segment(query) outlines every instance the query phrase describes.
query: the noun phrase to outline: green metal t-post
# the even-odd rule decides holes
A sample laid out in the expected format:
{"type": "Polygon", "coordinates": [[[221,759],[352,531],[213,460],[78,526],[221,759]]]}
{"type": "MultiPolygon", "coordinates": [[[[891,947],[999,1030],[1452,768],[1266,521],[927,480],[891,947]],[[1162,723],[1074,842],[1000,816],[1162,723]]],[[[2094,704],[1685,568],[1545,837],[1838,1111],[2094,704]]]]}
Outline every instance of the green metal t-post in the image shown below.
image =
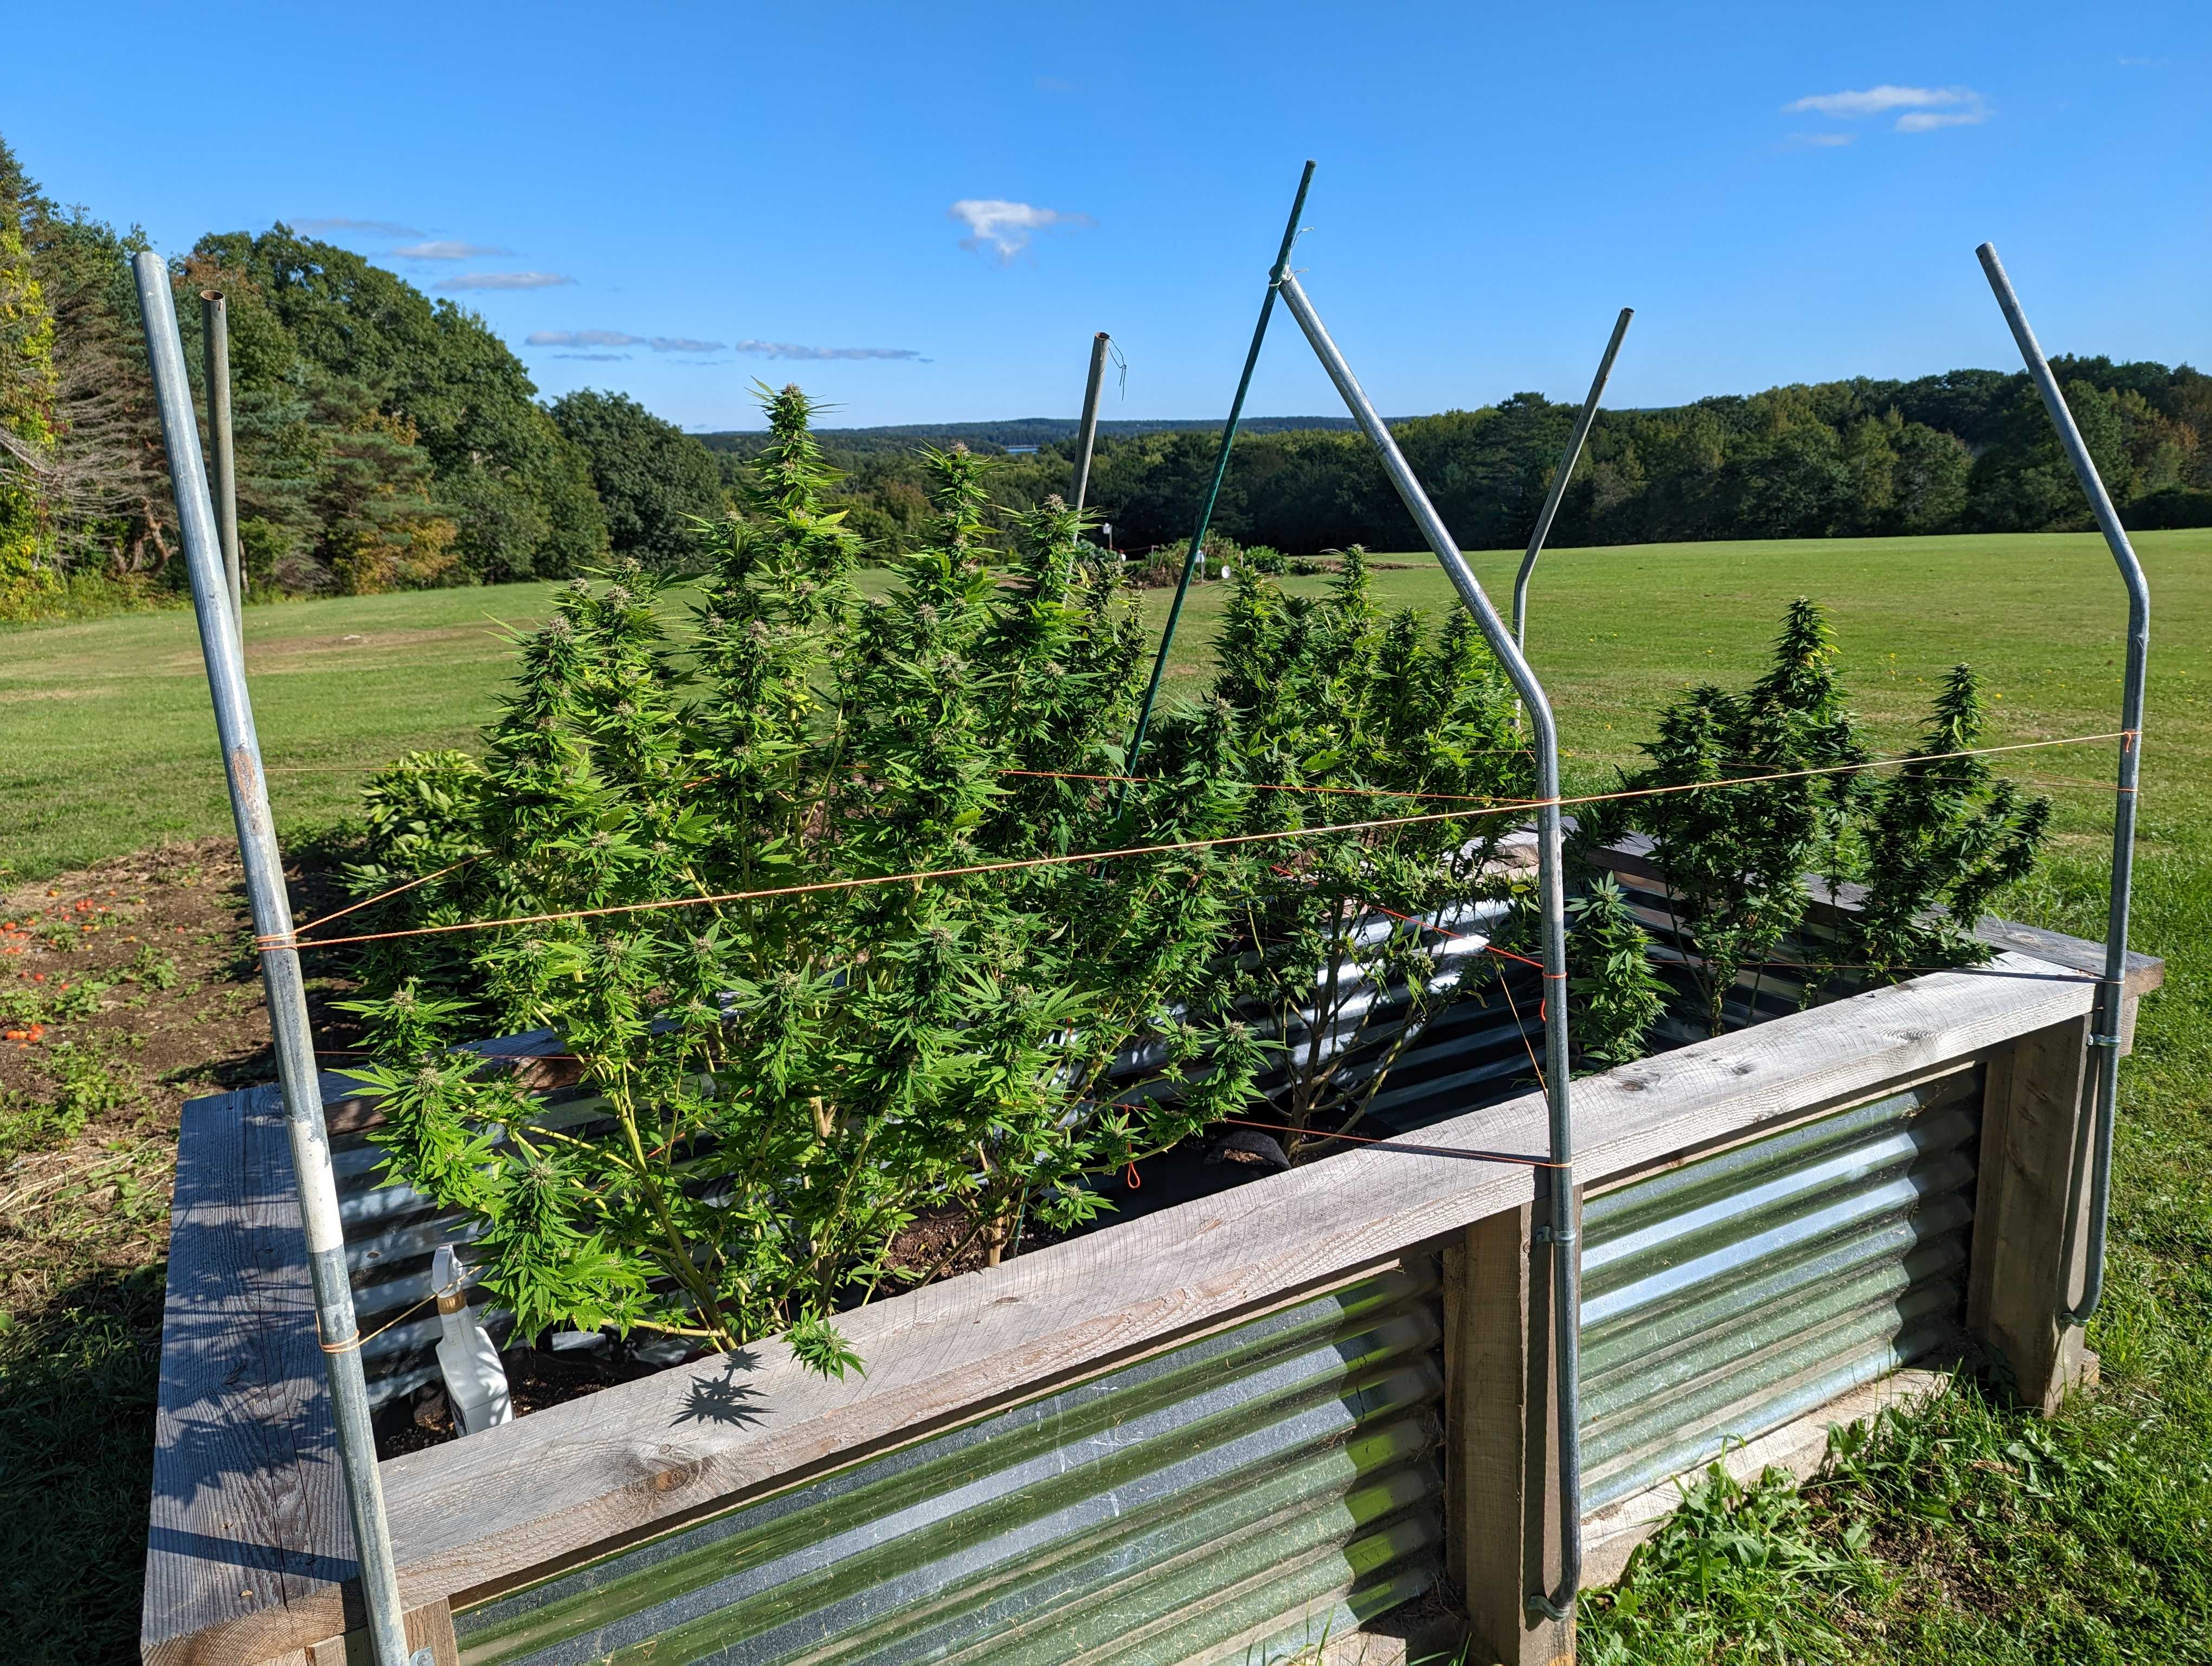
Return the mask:
{"type": "MultiPolygon", "coordinates": [[[[1264,340],[1278,291],[1286,269],[1316,163],[1306,161],[1286,226],[1230,412],[1224,424],[1215,463],[1176,586],[1157,657],[1125,759],[1123,774],[1134,776],[1189,583],[1199,559],[1224,477],[1249,387],[1264,340]]],[[[1129,784],[1124,783],[1121,800],[1127,801],[1129,784]]]]}

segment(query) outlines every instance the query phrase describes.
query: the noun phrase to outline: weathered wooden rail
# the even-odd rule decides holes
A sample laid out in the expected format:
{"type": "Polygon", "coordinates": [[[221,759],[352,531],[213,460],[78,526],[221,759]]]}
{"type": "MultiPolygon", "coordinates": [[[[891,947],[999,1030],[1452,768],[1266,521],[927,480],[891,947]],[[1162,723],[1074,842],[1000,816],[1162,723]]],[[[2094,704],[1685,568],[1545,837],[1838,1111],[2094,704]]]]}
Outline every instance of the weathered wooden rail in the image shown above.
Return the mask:
{"type": "MultiPolygon", "coordinates": [[[[608,1389],[381,1466],[410,1626],[442,1662],[962,1660],[1212,1660],[1355,1623],[1433,1589],[1450,1595],[1485,1659],[1554,1660],[1568,1639],[1522,1612],[1553,1541],[1543,1266],[1527,1253],[1541,1172],[1364,1148],[1014,1258],[845,1315],[867,1375],[824,1383],[773,1341],[608,1389]],[[1170,1521],[1214,1522],[1201,1542],[1175,1540],[1170,1521]]],[[[1893,1368],[1978,1347],[2031,1404],[2051,1407],[2094,1362],[2054,1316],[2085,1095],[2094,945],[1991,922],[1999,957],[1983,970],[1928,975],[1686,1046],[1577,1085],[1592,1371],[1613,1384],[1613,1445],[1585,1523],[1591,1579],[1609,1578],[1672,1494],[1666,1480],[1739,1437],[1759,1459],[1815,1456],[1826,1424],[1876,1404],[1893,1368]],[[1617,1408],[1640,1371],[1695,1432],[1668,1444],[1617,1408]]],[[[148,1662],[332,1666],[360,1620],[279,1108],[270,1087],[191,1104],[180,1140],[143,1639],[148,1662]]],[[[1522,1094],[1428,1127],[1424,1144],[1541,1152],[1544,1102],[1522,1094]]],[[[2134,958],[2130,996],[2156,987],[2160,963],[2134,958]]]]}

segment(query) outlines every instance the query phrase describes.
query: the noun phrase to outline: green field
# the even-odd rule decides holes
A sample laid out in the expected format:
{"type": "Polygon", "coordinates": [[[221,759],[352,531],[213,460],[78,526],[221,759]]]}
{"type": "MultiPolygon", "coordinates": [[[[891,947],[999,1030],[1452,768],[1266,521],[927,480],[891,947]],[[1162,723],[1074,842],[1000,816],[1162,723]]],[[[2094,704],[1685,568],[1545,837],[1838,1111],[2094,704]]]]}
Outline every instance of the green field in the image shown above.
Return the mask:
{"type": "MultiPolygon", "coordinates": [[[[1702,1491],[1619,1590],[1585,1600],[1583,1659],[1608,1666],[1718,1661],[2212,1662],[2212,531],[2143,535],[2154,608],[2135,944],[2168,958],[2168,986],[2148,1003],[2124,1078],[2110,1294],[2089,1339],[2103,1357],[2104,1386],[2044,1425],[1964,1384],[1805,1488],[1702,1491]]],[[[1789,599],[1808,593],[1830,608],[1854,700],[1884,748],[1909,740],[1943,670],[1962,658],[1981,670],[1995,714],[1992,743],[2054,739],[2117,728],[2124,598],[2106,550],[2093,535],[1642,546],[1553,553],[1537,581],[1528,646],[1559,714],[1572,782],[1598,787],[1649,733],[1657,704],[1692,680],[1745,681],[1789,599]]],[[[173,838],[225,833],[229,823],[191,616],[170,611],[0,633],[0,856],[15,884],[173,838]]],[[[493,620],[526,624],[544,608],[544,587],[514,587],[289,604],[248,610],[249,666],[281,824],[297,833],[343,816],[362,770],[409,746],[468,745],[495,702],[508,657],[493,620]]],[[[2088,936],[2101,935],[2113,745],[2018,753],[2005,766],[2058,800],[2057,832],[2039,874],[2005,902],[2008,913],[2088,936]]],[[[0,1441],[0,1467],[84,1478],[83,1464],[30,1426],[0,1441]]],[[[1193,596],[1176,663],[1186,688],[1196,676],[1225,594],[1212,586],[1193,596]]],[[[1430,564],[1377,573],[1383,601],[1443,608],[1451,593],[1430,564]]],[[[40,1366],[0,1347],[0,1426],[16,1374],[58,1404],[67,1355],[40,1366]]],[[[143,1496],[113,1498],[118,1543],[143,1529],[143,1496]]],[[[1510,592],[1512,556],[1481,555],[1476,567],[1501,601],[1510,592]]]]}
{"type": "MultiPolygon", "coordinates": [[[[1904,739],[1935,677],[1958,658],[1976,660],[1996,699],[2001,741],[2115,728],[2122,595],[2101,543],[2092,536],[2030,535],[2005,538],[1736,543],[1557,551],[1547,556],[1533,594],[1529,648],[1559,711],[1571,774],[1595,779],[1592,766],[1631,757],[1665,693],[1692,678],[1745,676],[1789,598],[1808,593],[1832,608],[1859,706],[1885,742],[1904,739]]],[[[0,633],[0,800],[11,812],[0,833],[0,863],[27,879],[172,838],[225,832],[229,821],[191,615],[167,611],[0,633]]],[[[494,703],[509,660],[500,628],[542,617],[549,587],[531,584],[251,606],[246,614],[249,672],[280,824],[296,830],[345,813],[365,766],[411,746],[469,745],[494,703]]],[[[2145,534],[2140,542],[2157,599],[2144,830],[2154,845],[2206,801],[2203,759],[2212,755],[2212,531],[2145,534]]],[[[1186,688],[1197,673],[1227,593],[1216,584],[1193,592],[1173,666],[1186,688]]],[[[1376,574],[1383,602],[1443,609],[1454,598],[1431,562],[1376,574]]],[[[2105,778],[2108,760],[2054,751],[2034,762],[2044,776],[2105,778]]],[[[1514,556],[1486,554],[1476,567],[1501,603],[1509,595],[1514,556]]],[[[1164,617],[1165,593],[1149,592],[1149,617],[1164,617]]]]}

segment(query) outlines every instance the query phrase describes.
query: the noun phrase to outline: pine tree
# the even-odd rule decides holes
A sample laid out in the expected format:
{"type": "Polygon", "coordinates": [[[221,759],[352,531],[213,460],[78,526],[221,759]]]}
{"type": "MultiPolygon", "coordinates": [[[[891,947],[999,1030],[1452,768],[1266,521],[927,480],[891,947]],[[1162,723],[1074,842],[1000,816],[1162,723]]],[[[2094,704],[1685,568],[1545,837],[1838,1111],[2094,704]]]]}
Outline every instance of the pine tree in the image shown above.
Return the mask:
{"type": "Polygon", "coordinates": [[[52,484],[58,441],[55,406],[58,385],[54,360],[55,321],[42,283],[33,267],[25,234],[44,205],[5,143],[0,141],[0,619],[27,617],[40,598],[58,584],[52,549],[52,484]]]}

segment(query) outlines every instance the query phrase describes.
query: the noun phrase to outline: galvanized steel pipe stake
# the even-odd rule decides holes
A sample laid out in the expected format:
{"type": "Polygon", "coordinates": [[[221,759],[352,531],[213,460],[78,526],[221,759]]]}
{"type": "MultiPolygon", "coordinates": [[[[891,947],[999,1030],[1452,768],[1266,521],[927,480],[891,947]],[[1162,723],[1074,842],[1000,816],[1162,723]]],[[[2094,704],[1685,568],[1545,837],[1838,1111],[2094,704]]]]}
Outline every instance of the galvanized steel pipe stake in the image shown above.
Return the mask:
{"type": "MultiPolygon", "coordinates": [[[[1194,566],[1202,557],[1204,541],[1224,477],[1249,387],[1265,337],[1278,288],[1285,273],[1316,163],[1306,161],[1290,214],[1231,406],[1223,430],[1217,457],[1164,626],[1162,641],[1124,763],[1123,775],[1136,776],[1138,762],[1194,566]]],[[[1125,784],[1121,792],[1124,802],[1129,787],[1125,784]]]]}
{"type": "Polygon", "coordinates": [[[1391,482],[1523,701],[1532,723],[1538,769],[1539,891],[1543,919],[1542,970],[1547,984],[1545,1045],[1550,1141],[1550,1221],[1538,1234],[1551,1248],[1553,1261],[1553,1316],[1559,1382],[1558,1417],[1561,1579],[1556,1590],[1529,1595],[1528,1607],[1557,1620],[1572,1614],[1580,1582],[1579,1268],[1575,1213],[1567,1013],[1562,833],[1557,730],[1547,696],[1427,496],[1294,277],[1284,273],[1276,280],[1282,296],[1358,423],[1376,448],[1391,482]]]}
{"type": "Polygon", "coordinates": [[[1095,335],[1078,438],[1078,454],[1071,506],[1079,515],[1086,502],[1088,480],[1095,444],[1098,409],[1103,386],[1103,378],[1110,342],[1109,334],[1102,331],[1095,335]]]}
{"type": "Polygon", "coordinates": [[[1525,653],[1525,629],[1528,594],[1531,578],[1586,441],[1616,357],[1633,316],[1633,308],[1623,307],[1620,312],[1583,406],[1571,429],[1562,459],[1540,510],[1516,580],[1513,595],[1513,634],[1516,645],[1525,653]]]}
{"type": "Polygon", "coordinates": [[[201,291],[204,331],[204,348],[209,437],[215,466],[214,505],[234,624],[243,653],[242,572],[238,530],[235,459],[225,298],[216,290],[201,291]]]}
{"type": "Polygon", "coordinates": [[[2091,1043],[2098,1050],[2091,1149],[2086,1166],[2076,1152],[2076,1185],[2085,1165],[2089,1174],[2090,1243],[2081,1299],[2074,1301],[2068,1285],[2079,1243],[2079,1209],[2068,1210],[2057,1298],[2059,1320],[2063,1326],[2085,1325],[2100,1306],[2105,1281],[2113,1135],[2117,1115],[2118,1080],[2147,671],[2149,599],[2147,580],[2092,458],[1992,245],[1986,242],[1977,249],[1978,257],[2118,567],[2130,599],[2122,713],[2123,739],[2118,760],[2105,970],[2099,985],[2091,1043]]]}
{"type": "MultiPolygon", "coordinates": [[[[393,1555],[382,1497],[337,1201],[297,952],[264,948],[260,958],[279,1079],[287,1115],[318,1323],[376,1666],[431,1666],[429,1649],[408,1657],[393,1555]]],[[[133,264],[202,647],[224,759],[254,929],[262,940],[289,939],[293,924],[240,652],[231,612],[167,269],[159,255],[141,252],[133,264]]]]}

